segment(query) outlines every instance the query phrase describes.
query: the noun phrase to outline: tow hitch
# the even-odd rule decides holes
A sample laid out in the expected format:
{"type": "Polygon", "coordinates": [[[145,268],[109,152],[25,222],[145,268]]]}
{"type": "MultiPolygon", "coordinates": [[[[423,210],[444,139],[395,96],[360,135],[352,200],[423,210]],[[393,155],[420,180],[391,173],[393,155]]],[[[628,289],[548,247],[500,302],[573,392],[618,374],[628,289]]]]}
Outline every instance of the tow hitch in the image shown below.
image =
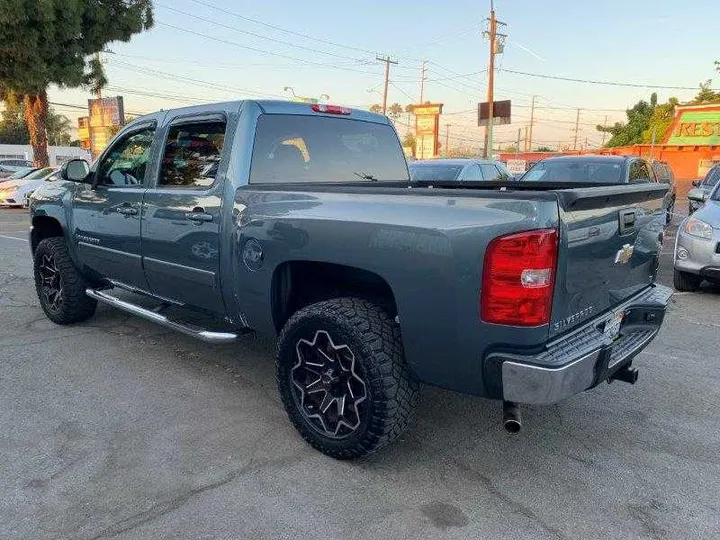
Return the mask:
{"type": "Polygon", "coordinates": [[[608,378],[608,383],[612,383],[615,379],[616,380],[624,382],[631,384],[635,384],[638,380],[639,372],[637,369],[627,366],[625,366],[613,374],[608,378]]]}

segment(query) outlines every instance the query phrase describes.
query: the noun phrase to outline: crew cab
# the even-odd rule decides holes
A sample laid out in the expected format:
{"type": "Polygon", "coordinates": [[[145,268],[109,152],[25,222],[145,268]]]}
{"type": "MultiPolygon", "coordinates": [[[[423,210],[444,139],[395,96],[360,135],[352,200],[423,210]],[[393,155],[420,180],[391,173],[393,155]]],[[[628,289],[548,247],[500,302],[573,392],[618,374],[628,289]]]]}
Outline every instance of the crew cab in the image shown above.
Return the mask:
{"type": "Polygon", "coordinates": [[[659,332],[671,290],[655,283],[664,219],[662,203],[668,187],[655,183],[588,185],[578,182],[499,182],[411,181],[397,134],[386,116],[330,105],[247,100],[162,111],[132,120],[90,167],[79,159],[64,164],[60,180],[35,191],[30,201],[32,224],[30,235],[37,292],[45,315],[58,324],[79,323],[91,317],[100,301],[210,343],[227,343],[252,332],[277,337],[277,387],[290,420],[310,445],[335,458],[348,459],[367,455],[397,438],[412,420],[422,382],[503,401],[506,429],[520,430],[519,404],[552,404],[611,380],[636,381],[632,360],[659,332]]]}

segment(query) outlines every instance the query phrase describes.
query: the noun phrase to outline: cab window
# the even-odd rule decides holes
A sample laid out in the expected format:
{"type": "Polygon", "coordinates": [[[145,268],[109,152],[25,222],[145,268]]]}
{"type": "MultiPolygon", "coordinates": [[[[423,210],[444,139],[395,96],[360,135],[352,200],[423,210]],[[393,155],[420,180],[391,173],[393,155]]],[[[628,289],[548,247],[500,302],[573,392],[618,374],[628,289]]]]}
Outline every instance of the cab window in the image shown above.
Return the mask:
{"type": "Polygon", "coordinates": [[[135,187],[143,184],[147,167],[150,160],[150,153],[155,131],[155,127],[149,127],[129,134],[119,141],[106,153],[98,167],[97,178],[97,184],[116,187],[135,187]]]}
{"type": "Polygon", "coordinates": [[[159,179],[159,186],[183,188],[208,188],[214,183],[218,170],[222,150],[224,143],[226,126],[224,121],[206,122],[171,126],[165,146],[159,179]]]}

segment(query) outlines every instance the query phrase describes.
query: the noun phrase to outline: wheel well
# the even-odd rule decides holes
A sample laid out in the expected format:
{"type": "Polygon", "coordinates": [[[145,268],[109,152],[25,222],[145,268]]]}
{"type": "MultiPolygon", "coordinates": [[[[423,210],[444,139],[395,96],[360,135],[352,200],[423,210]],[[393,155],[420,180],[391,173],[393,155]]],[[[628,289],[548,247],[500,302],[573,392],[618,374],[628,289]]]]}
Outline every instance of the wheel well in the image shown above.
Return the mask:
{"type": "Polygon", "coordinates": [[[65,235],[59,222],[54,218],[46,216],[38,216],[33,218],[32,223],[33,226],[31,236],[31,249],[33,254],[41,241],[47,238],[54,237],[61,237],[65,235]]]}
{"type": "Polygon", "coordinates": [[[380,276],[372,272],[354,267],[328,263],[304,261],[289,261],[277,267],[273,275],[271,296],[273,320],[276,330],[280,331],[292,314],[307,305],[332,298],[347,296],[363,298],[382,306],[392,318],[397,315],[397,308],[394,296],[388,283],[380,276]]]}

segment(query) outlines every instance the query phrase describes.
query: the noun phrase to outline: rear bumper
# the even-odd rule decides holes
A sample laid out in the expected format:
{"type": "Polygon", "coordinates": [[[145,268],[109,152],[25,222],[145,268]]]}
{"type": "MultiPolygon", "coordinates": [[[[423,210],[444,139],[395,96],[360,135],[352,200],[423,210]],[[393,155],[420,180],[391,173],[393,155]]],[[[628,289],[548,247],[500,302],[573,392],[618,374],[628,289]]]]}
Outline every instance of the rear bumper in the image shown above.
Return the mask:
{"type": "Polygon", "coordinates": [[[591,388],[604,381],[621,368],[630,364],[633,358],[649,344],[659,331],[672,290],[664,286],[654,285],[614,309],[613,313],[605,314],[552,342],[540,353],[531,355],[497,352],[488,356],[487,363],[500,367],[503,400],[531,404],[552,404],[591,388]],[[618,337],[614,342],[602,332],[604,324],[619,311],[626,313],[618,337]]]}

